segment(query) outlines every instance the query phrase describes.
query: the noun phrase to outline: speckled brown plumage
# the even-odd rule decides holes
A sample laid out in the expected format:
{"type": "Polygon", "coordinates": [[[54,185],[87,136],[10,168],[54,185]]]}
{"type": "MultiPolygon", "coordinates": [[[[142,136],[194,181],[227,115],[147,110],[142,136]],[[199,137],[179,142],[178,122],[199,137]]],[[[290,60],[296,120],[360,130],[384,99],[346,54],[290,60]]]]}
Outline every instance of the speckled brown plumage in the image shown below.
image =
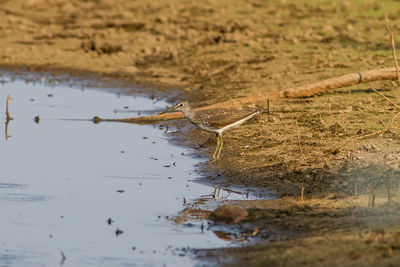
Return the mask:
{"type": "Polygon", "coordinates": [[[217,129],[231,124],[252,114],[257,111],[256,109],[250,110],[239,110],[217,109],[213,109],[211,110],[201,110],[196,112],[194,117],[194,121],[199,122],[207,122],[211,126],[217,128],[217,129]]]}

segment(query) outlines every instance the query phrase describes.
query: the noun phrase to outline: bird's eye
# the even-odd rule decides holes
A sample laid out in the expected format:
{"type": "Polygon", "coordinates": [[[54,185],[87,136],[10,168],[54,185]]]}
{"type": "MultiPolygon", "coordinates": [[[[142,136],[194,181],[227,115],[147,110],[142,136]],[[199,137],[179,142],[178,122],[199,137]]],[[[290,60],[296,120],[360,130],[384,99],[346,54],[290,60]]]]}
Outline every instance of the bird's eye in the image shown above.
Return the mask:
{"type": "Polygon", "coordinates": [[[184,105],[185,104],[181,103],[180,102],[179,107],[183,107],[184,105]]]}

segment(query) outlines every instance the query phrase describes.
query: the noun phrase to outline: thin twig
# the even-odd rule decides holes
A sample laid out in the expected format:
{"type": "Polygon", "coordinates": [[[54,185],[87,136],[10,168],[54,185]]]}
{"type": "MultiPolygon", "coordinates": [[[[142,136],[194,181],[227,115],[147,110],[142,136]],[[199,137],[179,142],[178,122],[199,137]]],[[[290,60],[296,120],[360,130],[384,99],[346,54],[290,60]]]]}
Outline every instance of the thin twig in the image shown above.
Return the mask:
{"type": "Polygon", "coordinates": [[[304,204],[304,191],[305,189],[303,185],[301,188],[301,204],[304,204]]]}
{"type": "Polygon", "coordinates": [[[382,4],[382,7],[384,11],[385,18],[386,30],[390,37],[392,49],[394,63],[396,68],[397,75],[399,84],[400,86],[400,73],[398,64],[396,55],[395,44],[393,33],[391,31],[389,26],[387,14],[384,9],[382,4]]]}
{"type": "Polygon", "coordinates": [[[9,111],[9,107],[10,95],[7,96],[6,107],[6,114],[7,118],[5,119],[9,120],[11,119],[9,111]]]}
{"type": "Polygon", "coordinates": [[[210,76],[208,77],[214,76],[220,73],[228,70],[234,68],[237,64],[235,63],[233,64],[228,64],[221,67],[207,74],[207,76],[210,76]]]}
{"type": "MultiPolygon", "coordinates": [[[[370,85],[371,89],[383,98],[388,102],[393,105],[399,110],[400,110],[400,107],[395,103],[384,95],[378,91],[370,85]]],[[[393,117],[391,120],[391,124],[392,126],[395,119],[400,113],[400,112],[398,113],[394,116],[393,117]]],[[[388,127],[387,130],[389,129],[388,127]]]]}
{"type": "Polygon", "coordinates": [[[306,158],[304,154],[303,153],[303,152],[300,141],[300,135],[297,120],[296,122],[297,138],[299,149],[300,152],[302,157],[304,160],[305,162],[306,160],[306,158]]]}
{"type": "Polygon", "coordinates": [[[372,136],[378,134],[386,132],[395,129],[392,127],[388,127],[390,128],[384,128],[386,129],[380,130],[375,132],[360,136],[359,138],[358,136],[358,139],[362,139],[363,138],[372,136]]]}
{"type": "Polygon", "coordinates": [[[393,125],[394,121],[400,114],[400,112],[399,112],[394,116],[393,117],[391,121],[391,125],[393,125]]]}
{"type": "Polygon", "coordinates": [[[399,110],[400,110],[400,106],[399,106],[395,103],[380,92],[376,90],[376,89],[371,86],[371,89],[386,100],[387,101],[393,105],[399,110]]]}

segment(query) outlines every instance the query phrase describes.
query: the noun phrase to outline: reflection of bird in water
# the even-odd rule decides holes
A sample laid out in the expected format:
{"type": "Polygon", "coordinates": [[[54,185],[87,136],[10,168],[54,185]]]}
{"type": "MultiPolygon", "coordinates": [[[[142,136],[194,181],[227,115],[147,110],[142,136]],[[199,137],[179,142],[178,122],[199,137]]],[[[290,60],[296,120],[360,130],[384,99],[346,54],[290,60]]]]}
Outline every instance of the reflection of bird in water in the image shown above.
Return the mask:
{"type": "Polygon", "coordinates": [[[216,110],[203,110],[197,111],[193,109],[188,101],[185,100],[178,103],[169,109],[163,112],[160,112],[160,114],[173,111],[181,111],[190,122],[198,128],[204,131],[211,133],[215,133],[217,136],[217,146],[214,153],[212,157],[212,161],[218,160],[223,146],[222,133],[238,126],[250,119],[261,112],[261,110],[252,110],[251,112],[235,111],[228,110],[224,109],[216,110]]]}
{"type": "Polygon", "coordinates": [[[10,119],[6,119],[5,126],[5,138],[7,141],[10,136],[8,134],[8,127],[10,119]]]}

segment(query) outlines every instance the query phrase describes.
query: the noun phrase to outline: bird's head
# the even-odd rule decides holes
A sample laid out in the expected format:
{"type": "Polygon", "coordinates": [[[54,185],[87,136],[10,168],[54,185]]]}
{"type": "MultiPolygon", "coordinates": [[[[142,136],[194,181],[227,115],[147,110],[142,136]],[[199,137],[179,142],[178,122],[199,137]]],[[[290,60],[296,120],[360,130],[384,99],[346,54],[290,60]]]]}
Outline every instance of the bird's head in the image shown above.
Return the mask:
{"type": "Polygon", "coordinates": [[[161,114],[162,114],[174,111],[180,111],[184,113],[186,112],[184,111],[191,109],[189,102],[187,100],[183,100],[179,102],[172,107],[170,108],[165,111],[158,113],[161,114]]]}

